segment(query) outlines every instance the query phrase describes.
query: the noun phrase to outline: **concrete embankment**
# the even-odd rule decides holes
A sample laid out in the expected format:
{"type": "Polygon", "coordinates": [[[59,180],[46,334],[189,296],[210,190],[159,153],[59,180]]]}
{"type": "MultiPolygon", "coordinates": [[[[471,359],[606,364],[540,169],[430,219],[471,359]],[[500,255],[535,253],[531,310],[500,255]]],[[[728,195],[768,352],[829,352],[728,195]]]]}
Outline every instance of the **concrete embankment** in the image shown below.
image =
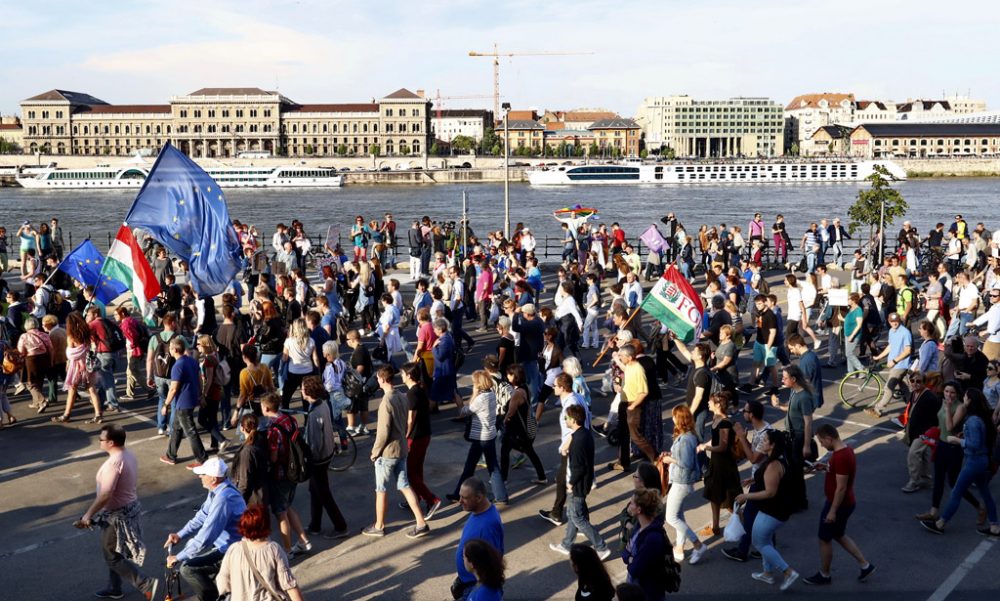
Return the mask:
{"type": "Polygon", "coordinates": [[[896,161],[906,172],[909,178],[944,177],[1000,177],[1000,159],[994,158],[951,158],[949,159],[897,159],[896,161]]]}

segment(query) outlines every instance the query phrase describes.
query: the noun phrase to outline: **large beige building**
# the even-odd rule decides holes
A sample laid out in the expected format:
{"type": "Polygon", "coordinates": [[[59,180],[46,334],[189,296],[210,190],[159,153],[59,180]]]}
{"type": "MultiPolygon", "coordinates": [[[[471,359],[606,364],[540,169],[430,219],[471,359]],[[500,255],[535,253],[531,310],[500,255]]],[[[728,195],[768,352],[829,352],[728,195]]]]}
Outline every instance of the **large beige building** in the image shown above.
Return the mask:
{"type": "MultiPolygon", "coordinates": [[[[798,148],[798,153],[804,155],[816,154],[813,148],[813,134],[822,127],[830,125],[852,123],[855,97],[851,93],[821,93],[800,95],[791,100],[784,109],[785,131],[784,140],[786,152],[792,151],[795,144],[798,148]]],[[[818,151],[823,152],[825,147],[818,151]]]]}
{"type": "Polygon", "coordinates": [[[646,148],[653,149],[663,146],[672,148],[677,156],[716,157],[766,157],[783,155],[784,125],[781,105],[766,98],[733,98],[726,100],[696,100],[683,94],[682,96],[646,97],[638,108],[635,120],[642,129],[646,148]]]}
{"type": "Polygon", "coordinates": [[[877,123],[859,125],[850,134],[850,155],[867,158],[899,158],[954,157],[991,157],[1000,156],[1000,123],[877,123]]]}
{"type": "Polygon", "coordinates": [[[4,140],[4,144],[8,152],[12,152],[23,147],[23,129],[19,119],[15,116],[0,116],[0,139],[4,140]]]}
{"type": "Polygon", "coordinates": [[[136,153],[155,155],[167,141],[192,157],[234,157],[244,153],[266,153],[270,155],[307,156],[366,155],[372,153],[394,156],[426,154],[431,142],[430,113],[431,102],[421,94],[401,89],[375,102],[355,104],[299,104],[278,93],[257,88],[204,88],[187,95],[171,97],[169,105],[111,105],[90,95],[53,89],[21,102],[25,153],[123,156],[136,153]]]}

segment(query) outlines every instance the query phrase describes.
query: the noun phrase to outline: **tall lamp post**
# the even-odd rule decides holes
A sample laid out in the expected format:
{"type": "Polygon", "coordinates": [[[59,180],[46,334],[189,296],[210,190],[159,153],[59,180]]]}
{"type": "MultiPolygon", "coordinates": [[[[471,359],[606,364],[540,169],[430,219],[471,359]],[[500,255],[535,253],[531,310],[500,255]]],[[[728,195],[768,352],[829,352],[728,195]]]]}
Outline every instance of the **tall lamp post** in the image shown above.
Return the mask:
{"type": "Polygon", "coordinates": [[[510,214],[509,191],[509,137],[508,133],[509,111],[511,107],[510,103],[504,102],[501,106],[504,111],[504,143],[503,147],[504,157],[504,235],[506,239],[510,240],[510,214]]]}

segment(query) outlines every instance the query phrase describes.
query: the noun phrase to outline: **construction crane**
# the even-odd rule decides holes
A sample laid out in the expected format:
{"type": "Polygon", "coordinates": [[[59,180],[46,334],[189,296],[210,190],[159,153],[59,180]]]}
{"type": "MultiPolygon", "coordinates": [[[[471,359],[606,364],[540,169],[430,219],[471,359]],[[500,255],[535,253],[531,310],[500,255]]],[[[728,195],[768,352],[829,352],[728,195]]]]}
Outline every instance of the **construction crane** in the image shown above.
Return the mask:
{"type": "MultiPolygon", "coordinates": [[[[462,100],[485,99],[493,97],[489,95],[467,95],[445,96],[441,96],[439,88],[434,98],[434,102],[436,109],[436,115],[438,120],[440,120],[442,115],[442,100],[462,100]]],[[[494,118],[496,118],[496,114],[494,114],[494,118]]]]}
{"type": "Polygon", "coordinates": [[[593,52],[585,51],[573,52],[551,51],[511,52],[499,52],[497,44],[494,42],[494,47],[492,52],[481,52],[469,51],[469,57],[493,57],[494,93],[494,119],[500,119],[500,99],[499,58],[504,57],[527,56],[563,56],[593,54],[593,52]]]}

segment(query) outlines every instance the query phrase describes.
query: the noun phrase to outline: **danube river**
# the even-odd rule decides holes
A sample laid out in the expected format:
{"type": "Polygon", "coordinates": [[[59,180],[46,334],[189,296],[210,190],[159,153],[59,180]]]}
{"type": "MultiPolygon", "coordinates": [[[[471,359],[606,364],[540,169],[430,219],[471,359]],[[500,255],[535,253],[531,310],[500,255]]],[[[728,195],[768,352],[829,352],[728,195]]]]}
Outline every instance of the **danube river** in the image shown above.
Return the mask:
{"type": "MultiPolygon", "coordinates": [[[[559,224],[550,216],[553,210],[576,204],[599,209],[601,223],[620,222],[631,238],[672,210],[691,232],[701,224],[739,224],[744,227],[755,211],[761,212],[769,225],[777,213],[784,214],[793,238],[801,235],[808,221],[839,216],[847,223],[846,213],[863,184],[817,184],[658,186],[533,187],[520,183],[510,187],[512,225],[520,221],[531,226],[537,235],[560,237],[559,224]]],[[[401,229],[408,227],[411,219],[426,215],[437,220],[457,220],[461,215],[463,190],[468,192],[468,211],[475,232],[503,228],[503,185],[482,184],[469,186],[447,185],[419,186],[361,186],[312,190],[270,189],[262,190],[230,189],[225,192],[232,218],[257,225],[262,234],[270,236],[276,223],[300,219],[312,235],[324,234],[329,224],[350,225],[357,214],[376,219],[391,210],[401,229]]],[[[74,242],[90,234],[102,248],[125,216],[136,192],[114,191],[32,191],[16,188],[0,188],[0,223],[12,233],[24,219],[36,222],[58,216],[67,234],[72,233],[74,242]]],[[[1000,178],[951,178],[947,179],[917,179],[895,184],[910,205],[908,217],[922,234],[938,220],[950,225],[955,213],[961,213],[970,222],[984,221],[989,229],[1000,227],[1000,178]]]]}

